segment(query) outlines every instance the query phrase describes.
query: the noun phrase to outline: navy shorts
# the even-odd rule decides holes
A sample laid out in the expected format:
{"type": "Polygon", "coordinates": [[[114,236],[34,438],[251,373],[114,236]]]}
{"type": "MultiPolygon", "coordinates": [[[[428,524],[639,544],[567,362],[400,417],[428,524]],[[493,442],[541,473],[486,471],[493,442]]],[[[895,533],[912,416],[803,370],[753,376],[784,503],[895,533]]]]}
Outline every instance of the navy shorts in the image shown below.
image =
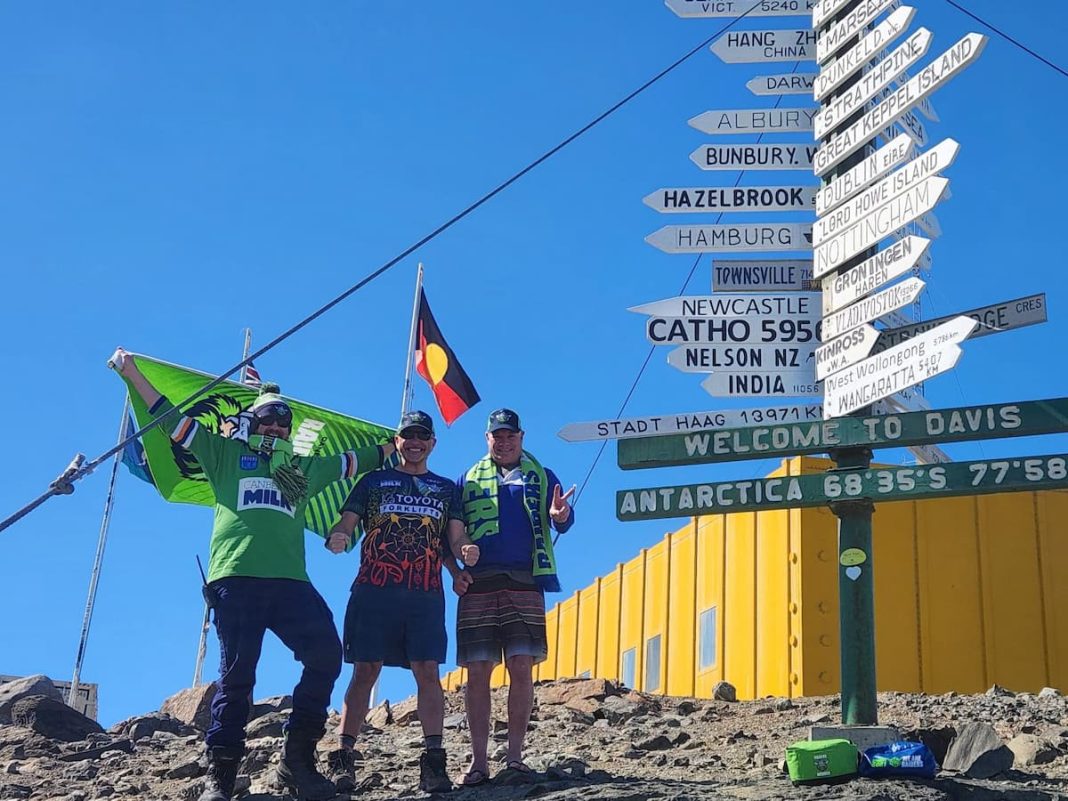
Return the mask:
{"type": "Polygon", "coordinates": [[[410,668],[412,662],[419,661],[445,662],[448,640],[445,625],[445,606],[443,593],[439,590],[411,590],[405,587],[376,587],[358,584],[351,592],[344,620],[344,658],[346,662],[381,662],[386,666],[410,668]]]}

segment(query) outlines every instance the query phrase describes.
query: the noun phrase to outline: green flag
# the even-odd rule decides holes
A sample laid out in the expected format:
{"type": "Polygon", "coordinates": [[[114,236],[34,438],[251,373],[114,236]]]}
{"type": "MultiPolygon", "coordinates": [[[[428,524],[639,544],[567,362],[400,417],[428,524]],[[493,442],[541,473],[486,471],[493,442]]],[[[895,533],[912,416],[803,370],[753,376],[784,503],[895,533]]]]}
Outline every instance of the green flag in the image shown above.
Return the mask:
{"type": "MultiPolygon", "coordinates": [[[[293,451],[299,455],[334,455],[348,450],[386,442],[395,430],[286,397],[293,413],[293,451]]],[[[150,471],[160,494],[166,501],[214,506],[216,497],[193,453],[171,442],[170,433],[176,423],[169,419],[141,436],[150,471]]],[[[209,430],[229,437],[247,435],[251,416],[247,410],[258,394],[257,388],[226,381],[183,407],[181,411],[209,430]]],[[[174,404],[196,393],[212,381],[214,376],[131,353],[140,370],[152,386],[174,404]]],[[[310,500],[305,516],[305,527],[325,538],[338,517],[345,498],[360,476],[333,483],[310,500]]],[[[148,424],[153,416],[130,384],[131,403],[139,428],[148,424]]]]}

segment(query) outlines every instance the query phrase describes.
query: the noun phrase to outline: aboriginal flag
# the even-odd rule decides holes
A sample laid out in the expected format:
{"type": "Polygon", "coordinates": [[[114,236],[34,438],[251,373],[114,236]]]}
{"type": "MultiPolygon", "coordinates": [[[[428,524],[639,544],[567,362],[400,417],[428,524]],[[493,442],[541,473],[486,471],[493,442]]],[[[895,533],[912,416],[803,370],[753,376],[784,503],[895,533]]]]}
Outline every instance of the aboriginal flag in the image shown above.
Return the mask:
{"type": "Polygon", "coordinates": [[[420,289],[415,359],[416,371],[430,384],[443,419],[450,426],[460,415],[479,402],[480,398],[469,377],[457,360],[452,350],[444,339],[428,305],[424,292],[420,289]]]}

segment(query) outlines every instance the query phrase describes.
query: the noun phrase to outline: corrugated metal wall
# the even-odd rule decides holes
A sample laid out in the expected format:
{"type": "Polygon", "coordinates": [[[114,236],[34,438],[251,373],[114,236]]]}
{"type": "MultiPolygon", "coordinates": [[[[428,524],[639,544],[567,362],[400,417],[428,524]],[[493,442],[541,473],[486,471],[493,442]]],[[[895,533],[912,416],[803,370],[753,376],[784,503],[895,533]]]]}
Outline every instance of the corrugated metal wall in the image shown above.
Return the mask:
{"type": "MultiPolygon", "coordinates": [[[[549,659],[536,668],[536,679],[586,675],[623,680],[637,689],[671,695],[708,697],[715,682],[724,679],[735,685],[739,697],[822,695],[839,691],[836,520],[829,510],[817,508],[701,517],[689,523],[548,611],[549,659]]],[[[1020,691],[1036,691],[1045,685],[1068,689],[1068,581],[1062,580],[1068,559],[1068,493],[1045,492],[878,504],[873,522],[878,685],[880,690],[980,692],[995,683],[1020,691]]],[[[824,459],[787,460],[773,475],[821,472],[829,465],[824,459]]],[[[465,679],[459,669],[445,676],[445,685],[453,689],[465,679]]],[[[500,668],[494,675],[495,684],[506,679],[500,668]]]]}

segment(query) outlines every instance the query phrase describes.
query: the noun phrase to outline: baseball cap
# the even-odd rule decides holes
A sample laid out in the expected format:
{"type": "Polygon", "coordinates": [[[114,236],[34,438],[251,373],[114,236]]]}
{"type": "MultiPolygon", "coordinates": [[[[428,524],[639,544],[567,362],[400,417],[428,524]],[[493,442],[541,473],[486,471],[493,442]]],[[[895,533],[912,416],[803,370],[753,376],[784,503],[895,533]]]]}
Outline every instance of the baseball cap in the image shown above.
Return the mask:
{"type": "Polygon", "coordinates": [[[521,431],[520,420],[518,414],[514,411],[506,408],[502,408],[490,413],[486,430],[491,433],[498,430],[507,429],[516,432],[521,431]]]}
{"type": "Polygon", "coordinates": [[[414,410],[408,412],[403,415],[398,426],[398,432],[411,427],[420,427],[432,434],[434,433],[433,420],[427,413],[419,410],[414,410]]]}

